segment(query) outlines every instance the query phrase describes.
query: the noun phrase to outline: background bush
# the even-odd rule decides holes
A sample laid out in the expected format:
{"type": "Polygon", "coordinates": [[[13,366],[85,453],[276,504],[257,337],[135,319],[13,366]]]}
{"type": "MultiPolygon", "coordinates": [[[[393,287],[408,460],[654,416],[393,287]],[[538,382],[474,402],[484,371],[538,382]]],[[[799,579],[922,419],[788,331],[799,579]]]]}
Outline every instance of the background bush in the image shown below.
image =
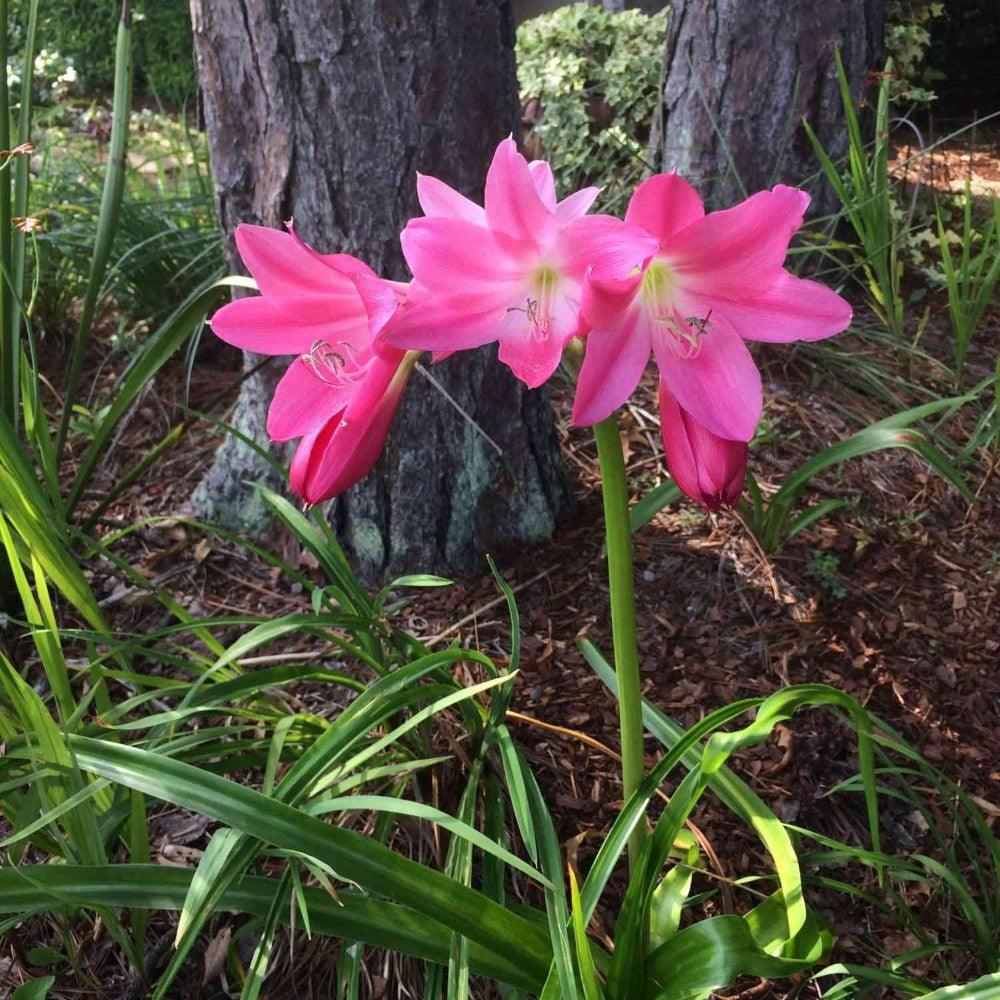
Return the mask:
{"type": "Polygon", "coordinates": [[[616,182],[625,185],[641,176],[650,126],[656,108],[668,11],[649,16],[633,10],[615,15],[579,2],[526,22],[518,30],[517,52],[519,83],[523,98],[539,97],[545,112],[536,130],[548,159],[564,192],[579,184],[616,182]]]}
{"type": "MultiPolygon", "coordinates": [[[[190,13],[186,0],[132,0],[136,70],[135,93],[180,103],[194,95],[196,88],[190,13]]],[[[93,92],[110,92],[113,83],[115,35],[121,6],[112,0],[43,0],[39,8],[38,47],[56,51],[72,60],[81,88],[93,92]]],[[[24,20],[28,5],[26,0],[10,0],[11,50],[16,53],[23,42],[24,20]]]]}

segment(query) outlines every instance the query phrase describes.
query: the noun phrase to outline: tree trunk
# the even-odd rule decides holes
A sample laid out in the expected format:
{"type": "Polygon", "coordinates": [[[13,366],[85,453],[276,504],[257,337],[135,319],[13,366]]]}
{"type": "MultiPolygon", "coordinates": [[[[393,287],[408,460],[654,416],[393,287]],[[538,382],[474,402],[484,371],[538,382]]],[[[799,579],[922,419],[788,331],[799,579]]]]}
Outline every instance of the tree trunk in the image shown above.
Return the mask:
{"type": "MultiPolygon", "coordinates": [[[[322,251],[354,253],[387,278],[408,278],[397,235],[407,219],[419,213],[415,190],[416,171],[435,174],[469,195],[479,197],[495,143],[516,129],[518,113],[511,0],[454,0],[446,4],[415,0],[191,0],[197,57],[220,216],[233,269],[240,267],[231,236],[239,221],[278,226],[294,216],[298,234],[322,251]]],[[[498,554],[549,538],[568,501],[548,399],[544,391],[528,392],[496,360],[493,346],[434,366],[433,376],[503,451],[502,457],[419,372],[410,379],[382,460],[364,481],[335,502],[334,522],[358,569],[369,578],[411,569],[461,571],[479,565],[483,552],[498,554]]],[[[235,439],[225,442],[195,496],[196,506],[212,520],[259,532],[267,517],[243,482],[262,480],[267,470],[252,450],[235,439]]],[[[232,423],[263,444],[266,407],[283,364],[278,360],[245,382],[232,423]]]]}
{"type": "MultiPolygon", "coordinates": [[[[820,167],[801,123],[804,116],[835,159],[847,152],[847,137],[834,57],[835,47],[839,47],[853,95],[863,97],[866,72],[880,68],[885,0],[844,0],[834,3],[797,0],[673,0],[665,53],[665,75],[660,125],[662,170],[675,170],[695,184],[711,207],[723,207],[776,182],[799,184],[816,174],[820,167]]],[[[832,208],[832,190],[818,190],[814,208],[824,212],[832,208]]]]}

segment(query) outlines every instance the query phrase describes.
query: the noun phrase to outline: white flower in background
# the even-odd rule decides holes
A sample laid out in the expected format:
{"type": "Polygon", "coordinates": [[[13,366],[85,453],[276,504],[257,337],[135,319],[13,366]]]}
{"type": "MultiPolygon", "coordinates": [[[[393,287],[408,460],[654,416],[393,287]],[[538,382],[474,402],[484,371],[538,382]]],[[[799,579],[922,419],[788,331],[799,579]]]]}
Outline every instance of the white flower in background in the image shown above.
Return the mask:
{"type": "MultiPolygon", "coordinates": [[[[36,97],[45,102],[57,102],[65,97],[68,90],[78,80],[78,75],[71,59],[53,50],[41,49],[34,59],[34,73],[36,97]]],[[[8,88],[15,90],[20,88],[22,80],[21,75],[22,62],[20,58],[15,56],[8,59],[6,68],[8,88]]]]}

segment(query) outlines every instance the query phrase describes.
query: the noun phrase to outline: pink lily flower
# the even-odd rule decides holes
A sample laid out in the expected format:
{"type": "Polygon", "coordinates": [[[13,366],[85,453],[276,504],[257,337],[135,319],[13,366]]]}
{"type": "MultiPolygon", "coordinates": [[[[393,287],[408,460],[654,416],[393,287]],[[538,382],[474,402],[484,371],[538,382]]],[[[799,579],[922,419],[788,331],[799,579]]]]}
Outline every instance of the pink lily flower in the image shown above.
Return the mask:
{"type": "Polygon", "coordinates": [[[551,168],[543,162],[527,163],[511,138],[500,142],[487,175],[483,208],[436,179],[419,176],[417,193],[426,216],[410,221],[401,236],[404,254],[414,277],[413,304],[399,311],[383,332],[384,341],[395,346],[439,352],[473,348],[499,340],[499,358],[532,389],[544,383],[557,367],[567,342],[581,331],[578,308],[587,267],[598,264],[607,274],[624,276],[642,265],[656,247],[656,240],[637,228],[607,216],[585,216],[600,189],[586,188],[558,202],[551,168]]]}
{"type": "Polygon", "coordinates": [[[661,429],[669,472],[682,491],[703,506],[710,510],[734,506],[741,495],[746,475],[748,458],[748,446],[746,442],[723,439],[710,432],[680,406],[665,382],[660,380],[660,407],[661,429]]]}
{"type": "Polygon", "coordinates": [[[257,353],[297,355],[278,384],[268,413],[267,432],[274,442],[301,438],[290,468],[290,485],[310,506],[338,495],[369,473],[383,447],[391,420],[416,357],[374,341],[375,337],[395,311],[406,287],[382,280],[361,261],[347,254],[322,255],[303,243],[289,226],[289,232],[241,224],[235,233],[239,251],[263,295],[240,299],[221,308],[212,318],[212,330],[226,342],[257,353]]]}
{"type": "Polygon", "coordinates": [[[710,433],[729,441],[750,441],[762,408],[761,378],[745,341],[819,340],[845,330],[853,313],[848,302],[822,284],[793,276],[783,266],[791,236],[801,227],[810,196],[786,185],[756,194],[733,208],[708,214],[693,187],[675,174],[659,174],[640,184],[631,198],[625,221],[655,236],[659,247],[645,266],[624,278],[597,262],[589,273],[582,300],[582,316],[590,328],[574,405],[574,422],[584,426],[602,420],[623,404],[636,387],[652,351],[662,378],[681,407],[710,433]]]}

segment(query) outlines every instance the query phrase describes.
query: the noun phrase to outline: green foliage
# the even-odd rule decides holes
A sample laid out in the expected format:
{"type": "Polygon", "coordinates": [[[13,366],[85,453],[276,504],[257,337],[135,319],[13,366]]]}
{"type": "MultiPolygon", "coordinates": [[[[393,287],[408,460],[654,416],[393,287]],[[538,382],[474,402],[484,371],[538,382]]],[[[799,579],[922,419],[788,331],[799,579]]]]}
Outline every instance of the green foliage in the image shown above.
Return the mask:
{"type": "MultiPolygon", "coordinates": [[[[72,268],[58,267],[55,277],[46,272],[37,220],[28,155],[7,155],[0,166],[0,264],[4,279],[0,287],[0,501],[12,540],[0,557],[0,604],[8,609],[27,599],[12,560],[45,573],[62,595],[96,629],[102,620],[74,556],[74,509],[110,444],[115,429],[161,367],[200,329],[207,312],[221,301],[225,285],[208,279],[175,306],[157,329],[150,331],[126,368],[107,390],[85,408],[86,422],[77,398],[82,364],[101,305],[106,299],[108,276],[125,271],[122,262],[128,255],[140,260],[141,244],[115,255],[129,175],[125,168],[129,125],[131,31],[123,19],[118,29],[113,127],[100,197],[91,188],[80,192],[88,207],[75,209],[88,218],[72,268]],[[78,324],[68,343],[68,378],[54,428],[42,400],[47,390],[35,361],[36,309],[47,298],[42,289],[67,285],[81,304],[78,324]],[[71,426],[86,430],[86,450],[67,477],[62,458],[71,426]],[[28,221],[16,232],[10,220],[18,215],[28,221]]],[[[23,79],[17,137],[20,145],[32,135],[30,80],[23,79]]],[[[146,458],[123,475],[102,501],[105,506],[149,464],[146,458]]],[[[10,149],[9,116],[0,116],[0,147],[10,149]]],[[[180,437],[175,429],[151,452],[158,455],[180,437]]],[[[34,60],[29,31],[24,57],[28,65],[34,60]]],[[[164,294],[181,296],[185,286],[176,284],[164,294]]],[[[150,214],[158,233],[165,223],[150,214]]]]}
{"type": "Polygon", "coordinates": [[[809,562],[805,565],[807,574],[823,589],[839,600],[847,596],[847,591],[840,579],[840,560],[836,553],[813,548],[809,562]]]}
{"type": "Polygon", "coordinates": [[[936,0],[889,0],[886,6],[885,46],[895,68],[895,73],[890,83],[890,93],[893,101],[925,103],[934,100],[936,96],[930,88],[941,76],[939,72],[924,66],[932,36],[927,26],[945,13],[945,4],[936,0]]]}
{"type": "MultiPolygon", "coordinates": [[[[847,499],[826,499],[803,511],[795,511],[811,480],[816,476],[849,460],[885,449],[901,448],[918,455],[955,487],[971,504],[973,495],[952,461],[932,441],[929,434],[912,426],[943,413],[945,418],[978,397],[985,387],[985,383],[962,396],[936,401],[906,410],[876,422],[847,438],[832,444],[788,474],[775,493],[765,497],[752,474],[748,473],[747,486],[751,501],[741,501],[738,510],[766,553],[774,553],[800,531],[829,514],[850,505],[847,499]]],[[[682,494],[672,479],[667,476],[660,485],[647,492],[630,510],[630,524],[633,532],[653,519],[659,511],[679,500],[682,494]]],[[[829,566],[809,563],[822,586],[834,578],[826,571],[829,566]]]]}
{"type": "Polygon", "coordinates": [[[986,113],[996,108],[999,96],[996,57],[1000,47],[1000,23],[993,0],[947,0],[945,16],[935,23],[927,60],[947,81],[949,97],[966,114],[977,111],[986,113]]]}
{"type": "Polygon", "coordinates": [[[849,437],[825,448],[788,475],[775,494],[765,497],[752,475],[748,475],[747,484],[751,500],[749,504],[741,502],[743,516],[766,553],[776,552],[793,536],[819,519],[848,505],[848,500],[828,499],[796,514],[795,510],[812,477],[851,459],[886,449],[899,448],[913,452],[925,461],[957,489],[970,503],[974,502],[973,494],[949,458],[932,443],[928,435],[914,428],[914,424],[943,412],[952,413],[979,394],[977,390],[967,395],[921,405],[878,421],[849,437]]]}
{"type": "MultiPolygon", "coordinates": [[[[184,122],[146,110],[131,114],[130,153],[125,173],[123,196],[112,241],[109,265],[99,291],[99,307],[106,322],[113,306],[116,345],[130,350],[148,332],[150,324],[161,320],[180,302],[206,281],[224,273],[221,238],[211,192],[212,187],[204,136],[186,129],[184,122]]],[[[34,314],[39,327],[64,331],[75,304],[84,294],[86,276],[100,218],[99,173],[93,159],[106,154],[89,135],[71,132],[77,125],[76,120],[47,129],[38,137],[37,177],[33,186],[34,211],[42,218],[45,229],[37,236],[39,284],[34,314]]]]}
{"type": "MultiPolygon", "coordinates": [[[[770,698],[740,701],[711,714],[687,732],[645,701],[642,708],[646,727],[668,751],[647,777],[640,791],[626,806],[594,862],[582,893],[585,915],[589,917],[603,887],[605,847],[640,819],[634,809],[645,806],[656,785],[680,763],[688,770],[647,839],[641,865],[630,881],[616,930],[615,948],[608,975],[608,994],[610,998],[641,997],[646,976],[657,984],[654,995],[659,998],[708,997],[712,991],[731,985],[741,974],[783,979],[815,966],[829,944],[829,935],[819,925],[802,895],[802,876],[795,850],[783,824],[757,795],[727,768],[726,761],[739,748],[756,745],[799,708],[824,704],[837,706],[849,713],[857,728],[860,763],[873,845],[879,844],[870,721],[862,709],[843,694],[816,684],[790,688],[770,698]],[[758,905],[741,917],[733,914],[711,917],[678,930],[658,924],[666,940],[648,952],[645,943],[653,901],[664,876],[664,866],[694,804],[708,788],[756,833],[775,865],[774,875],[760,883],[770,891],[779,886],[773,895],[753,893],[758,905]],[[722,728],[745,712],[756,712],[754,720],[743,729],[728,732],[722,728]]],[[[589,664],[614,693],[618,690],[614,669],[587,639],[579,645],[589,664]]],[[[685,871],[686,858],[678,862],[685,871]]]]}
{"type": "MultiPolygon", "coordinates": [[[[290,920],[310,929],[441,963],[448,962],[450,934],[461,935],[467,969],[526,989],[540,984],[549,960],[545,935],[529,922],[470,886],[472,849],[548,887],[548,877],[474,826],[482,791],[474,780],[456,818],[404,794],[424,770],[446,759],[432,756],[427,724],[448,709],[462,714],[476,773],[482,769],[510,697],[511,679],[480,654],[454,647],[433,652],[396,628],[351,574],[327,522],[315,513],[311,521],[281,498],[264,490],[265,499],[327,574],[319,586],[273,556],[270,561],[317,593],[316,610],[272,620],[241,616],[198,621],[185,614],[165,593],[155,594],[177,622],[138,637],[109,630],[86,583],[94,631],[61,631],[47,593],[53,580],[36,559],[24,574],[4,502],[0,538],[17,572],[25,620],[9,624],[34,646],[45,679],[40,696],[11,661],[0,655],[0,735],[7,752],[0,762],[0,806],[11,825],[2,849],[20,853],[30,846],[64,863],[40,865],[31,877],[7,868],[0,911],[20,921],[40,908],[23,894],[41,892],[41,907],[60,914],[77,901],[103,919],[134,968],[140,968],[145,922],[128,927],[103,908],[163,906],[180,909],[179,945],[154,995],[164,997],[208,918],[222,909],[270,915],[244,996],[251,998],[266,974],[272,934],[290,920]],[[160,798],[219,821],[197,872],[183,872],[180,881],[148,862],[144,802],[160,798]],[[387,833],[399,815],[449,831],[456,860],[451,879],[349,828],[358,812],[374,817],[387,833]],[[375,678],[367,684],[319,664],[282,664],[255,671],[240,660],[293,632],[309,638],[375,678]],[[330,698],[350,703],[329,720],[278,696],[282,687],[306,681],[327,686],[330,698]],[[244,878],[245,870],[266,859],[283,864],[283,875],[271,880],[244,878]],[[487,679],[463,688],[450,675],[457,662],[484,673],[487,679]],[[86,650],[86,662],[70,667],[69,648],[86,650]],[[74,881],[59,886],[60,873],[69,871],[74,881]],[[250,774],[262,790],[246,787],[250,774]]],[[[95,547],[107,559],[137,525],[95,547]]],[[[421,576],[417,585],[441,582],[421,576]]]]}
{"type": "MultiPolygon", "coordinates": [[[[783,823],[753,791],[724,764],[712,773],[707,786],[724,805],[755,831],[775,865],[776,879],[742,878],[738,884],[751,891],[780,884],[781,890],[741,918],[717,917],[690,925],[671,939],[695,943],[691,950],[679,949],[666,963],[662,947],[647,960],[671,976],[669,986],[656,998],[707,997],[739,969],[768,978],[782,975],[762,968],[758,940],[766,937],[768,956],[792,961],[809,939],[806,929],[821,936],[824,950],[830,947],[827,932],[813,921],[803,889],[815,886],[859,900],[869,912],[879,914],[881,928],[895,926],[916,937],[922,946],[900,956],[885,955],[882,967],[836,964],[810,968],[813,984],[825,1000],[861,1000],[889,986],[903,996],[964,1000],[992,1000],[996,996],[1000,915],[1000,841],[971,797],[928,762],[897,733],[841,693],[821,685],[799,685],[765,699],[751,699],[719,710],[688,731],[647,701],[642,702],[646,730],[669,751],[654,771],[680,759],[690,777],[713,746],[749,745],[786,714],[809,705],[829,704],[858,736],[859,772],[830,790],[829,794],[853,793],[862,798],[872,844],[879,844],[880,808],[901,809],[923,820],[929,842],[918,854],[898,855],[842,843],[819,833],[783,823]],[[924,932],[907,885],[924,885],[946,914],[947,940],[924,932]],[[723,732],[717,729],[743,711],[756,710],[755,723],[740,732],[723,732]],[[863,865],[873,876],[865,888],[844,880],[845,864],[863,865]],[[956,981],[977,968],[992,973],[973,982],[956,981]],[[705,745],[700,742],[711,730],[716,730],[705,745]],[[775,900],[785,903],[783,918],[775,900]],[[809,840],[819,849],[806,849],[809,840]]],[[[588,639],[578,643],[587,661],[613,693],[618,690],[614,669],[588,639]]],[[[638,795],[624,808],[619,824],[628,819],[638,795]]],[[[687,866],[684,857],[664,877],[687,866]]],[[[603,846],[591,869],[599,872],[603,846]]],[[[686,791],[684,781],[670,800],[686,791]]]]}
{"type": "MultiPolygon", "coordinates": [[[[192,98],[196,92],[190,12],[186,0],[132,0],[130,5],[134,24],[137,69],[136,88],[139,93],[179,103],[192,98]]],[[[121,4],[109,0],[47,0],[40,7],[39,35],[42,46],[72,61],[78,85],[88,92],[105,93],[112,89],[114,77],[114,40],[121,4]]],[[[12,51],[18,52],[22,43],[29,0],[11,0],[12,51]]]]}
{"type": "Polygon", "coordinates": [[[193,34],[190,16],[190,7],[186,0],[140,0],[135,5],[136,32],[139,41],[138,64],[140,71],[139,85],[141,93],[178,103],[193,101],[197,91],[193,49],[193,34]]]}
{"type": "Polygon", "coordinates": [[[614,14],[584,3],[571,4],[526,22],[518,30],[517,53],[519,84],[523,98],[538,97],[545,111],[536,130],[561,189],[565,192],[584,184],[608,184],[612,194],[633,184],[641,176],[649,132],[656,108],[667,19],[667,11],[650,16],[634,10],[614,14]]]}
{"type": "Polygon", "coordinates": [[[839,84],[849,137],[848,172],[843,176],[839,165],[833,162],[806,121],[804,127],[820,161],[822,171],[840,200],[842,215],[854,230],[860,245],[849,249],[863,277],[870,307],[894,335],[903,336],[905,300],[902,289],[903,271],[899,219],[894,212],[895,197],[888,170],[889,144],[889,77],[893,66],[890,61],[879,85],[874,139],[870,149],[864,138],[839,51],[836,55],[839,84]]]}
{"type": "Polygon", "coordinates": [[[959,255],[957,263],[954,259],[939,204],[937,208],[937,225],[942,268],[948,295],[949,313],[952,329],[956,379],[960,386],[964,377],[966,355],[970,343],[988,308],[994,300],[996,287],[1000,278],[1000,199],[994,198],[992,217],[979,232],[973,222],[971,190],[967,181],[962,216],[962,228],[958,237],[959,255]]]}
{"type": "Polygon", "coordinates": [[[46,1000],[55,983],[55,976],[48,976],[24,982],[11,994],[11,1000],[46,1000]]]}

